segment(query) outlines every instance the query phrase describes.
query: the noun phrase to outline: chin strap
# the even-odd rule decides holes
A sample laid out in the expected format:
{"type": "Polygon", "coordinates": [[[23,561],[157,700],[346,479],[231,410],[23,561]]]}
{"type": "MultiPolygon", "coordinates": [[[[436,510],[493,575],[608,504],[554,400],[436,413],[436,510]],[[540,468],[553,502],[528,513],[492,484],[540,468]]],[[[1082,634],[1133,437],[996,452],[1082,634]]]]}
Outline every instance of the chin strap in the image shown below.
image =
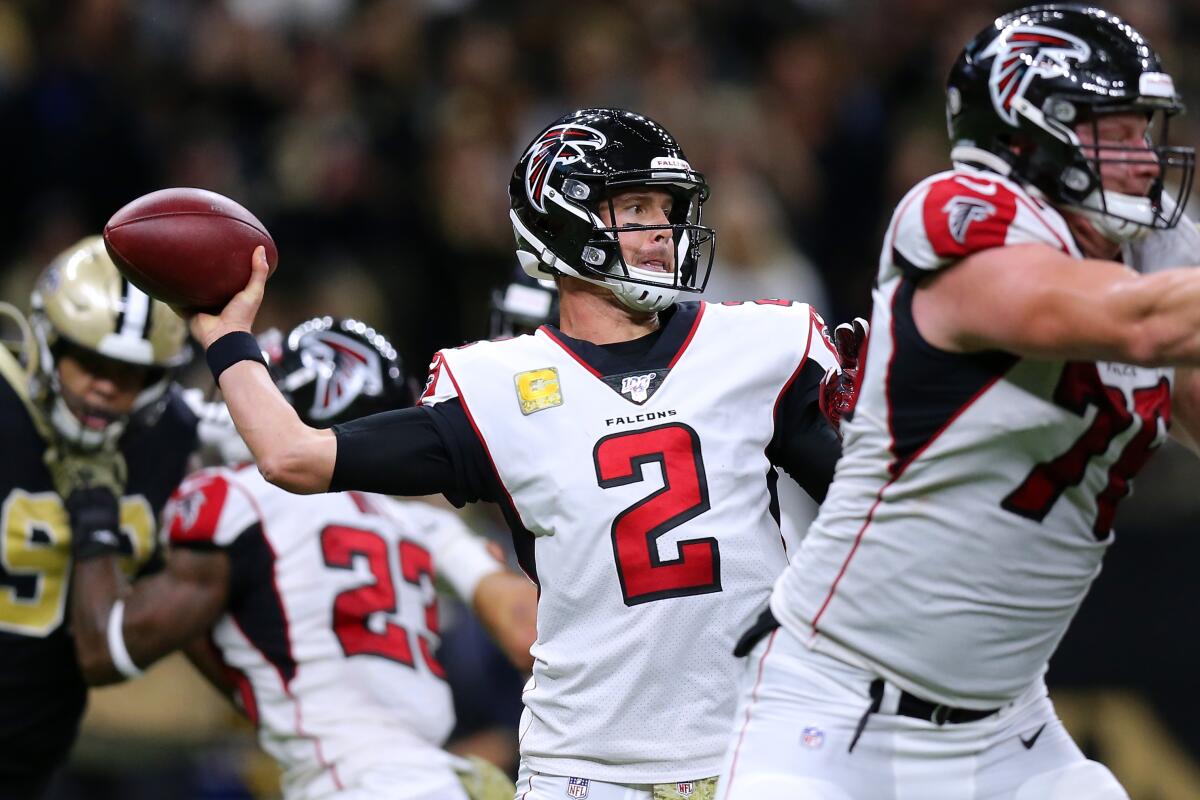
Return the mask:
{"type": "Polygon", "coordinates": [[[1144,239],[1153,229],[1155,213],[1151,199],[1105,190],[1095,190],[1085,201],[1085,205],[1071,206],[1074,210],[1086,217],[1096,230],[1112,242],[1123,244],[1144,239]]]}

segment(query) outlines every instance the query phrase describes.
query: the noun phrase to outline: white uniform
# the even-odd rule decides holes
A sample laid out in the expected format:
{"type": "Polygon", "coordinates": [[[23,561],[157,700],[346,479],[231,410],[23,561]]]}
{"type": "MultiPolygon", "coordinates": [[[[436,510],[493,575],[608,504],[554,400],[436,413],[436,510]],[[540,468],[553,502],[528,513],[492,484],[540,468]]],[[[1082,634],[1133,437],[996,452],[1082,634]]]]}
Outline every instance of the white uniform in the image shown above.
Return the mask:
{"type": "Polygon", "coordinates": [[[651,784],[692,780],[717,775],[735,702],[732,690],[740,664],[730,655],[739,634],[766,604],[772,582],[786,564],[779,528],[769,509],[774,470],[766,452],[775,432],[775,406],[802,368],[822,372],[834,362],[818,316],[803,304],[684,304],[696,321],[668,367],[639,374],[604,377],[547,330],[501,342],[485,342],[439,353],[423,403],[434,404],[459,396],[524,527],[533,538],[533,557],[540,593],[534,673],[524,697],[526,708],[520,732],[523,773],[627,784],[651,784]]]}
{"type": "Polygon", "coordinates": [[[313,800],[328,797],[465,798],[452,769],[453,758],[439,748],[455,723],[450,692],[434,653],[439,642],[437,608],[432,579],[440,551],[455,550],[453,583],[470,593],[480,577],[499,568],[453,514],[422,504],[357,493],[296,496],[271,485],[253,468],[204,470],[183,482],[164,513],[173,547],[218,548],[229,553],[232,572],[227,613],[214,625],[213,640],[236,680],[246,712],[258,727],[261,746],[283,767],[284,794],[290,800],[313,800]]]}
{"type": "MultiPolygon", "coordinates": [[[[956,726],[975,733],[948,733],[927,720],[871,716],[860,747],[882,726],[894,735],[886,774],[896,777],[895,797],[1123,797],[1106,772],[1082,794],[1012,793],[1029,774],[1084,762],[1046,703],[1041,679],[1050,658],[1100,568],[1118,501],[1129,492],[1129,481],[1167,434],[1173,371],[1120,364],[1034,360],[999,352],[951,355],[922,340],[911,316],[915,280],[988,247],[1041,243],[1080,256],[1062,215],[1019,185],[997,174],[960,164],[919,184],[901,202],[885,237],[862,389],[852,421],[845,425],[845,453],[817,520],[772,595],[771,608],[783,627],[770,660],[762,643],[751,664],[763,681],[745,687],[744,710],[753,719],[751,696],[772,697],[788,710],[774,716],[798,725],[821,703],[850,703],[849,727],[826,716],[822,740],[837,742],[846,765],[811,769],[847,789],[870,779],[869,755],[846,755],[854,725],[871,702],[865,691],[872,678],[886,678],[885,713],[902,691],[932,703],[973,711],[1002,708],[1001,714],[956,726]],[[933,728],[933,743],[964,739],[963,755],[1002,740],[1015,718],[1027,724],[1026,734],[1046,724],[1052,732],[1019,768],[997,770],[981,757],[968,761],[962,783],[901,765],[905,754],[918,759],[941,755],[935,745],[906,747],[895,725],[933,728]],[[817,698],[809,674],[835,675],[845,667],[857,676],[817,698]],[[811,681],[787,692],[769,681],[811,681]]],[[[793,735],[771,745],[772,730],[742,718],[730,753],[746,765],[774,746],[805,752],[793,735]]],[[[730,797],[777,797],[754,784],[756,767],[747,767],[743,784],[723,787],[730,797]]],[[[888,798],[892,789],[876,783],[873,793],[844,796],[888,798]]],[[[793,757],[797,775],[808,769],[793,757]]]]}

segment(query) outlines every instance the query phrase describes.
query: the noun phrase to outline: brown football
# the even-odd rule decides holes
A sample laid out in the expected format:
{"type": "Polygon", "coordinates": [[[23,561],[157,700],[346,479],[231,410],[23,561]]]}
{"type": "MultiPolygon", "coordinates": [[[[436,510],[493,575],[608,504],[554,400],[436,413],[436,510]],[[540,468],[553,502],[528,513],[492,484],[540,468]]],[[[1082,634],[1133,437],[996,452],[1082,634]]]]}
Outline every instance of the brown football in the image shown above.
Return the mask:
{"type": "Polygon", "coordinates": [[[104,227],[103,236],[106,247],[115,264],[125,277],[152,297],[181,308],[192,310],[218,310],[249,282],[252,251],[264,245],[271,272],[276,268],[278,255],[274,241],[261,222],[241,205],[217,193],[197,188],[168,188],[139,197],[116,212],[104,227]]]}

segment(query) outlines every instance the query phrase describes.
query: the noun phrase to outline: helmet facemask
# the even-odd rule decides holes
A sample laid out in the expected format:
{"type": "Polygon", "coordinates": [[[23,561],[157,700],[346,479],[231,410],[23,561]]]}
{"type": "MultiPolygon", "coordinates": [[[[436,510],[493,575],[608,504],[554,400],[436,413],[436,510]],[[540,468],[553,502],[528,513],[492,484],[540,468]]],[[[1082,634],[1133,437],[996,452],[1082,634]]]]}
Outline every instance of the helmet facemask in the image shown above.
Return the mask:
{"type": "Polygon", "coordinates": [[[31,297],[30,325],[34,344],[30,361],[30,395],[42,408],[58,440],[76,449],[93,450],[115,444],[131,422],[153,426],[167,405],[167,389],[177,369],[188,361],[192,352],[186,343],[186,325],[167,305],[152,299],[121,276],[106,252],[100,237],[88,237],[63,252],[44,270],[31,297]],[[82,398],[68,397],[60,375],[60,356],[73,350],[84,367],[95,357],[146,369],[146,379],[128,414],[110,414],[104,409],[84,409],[82,398]],[[99,428],[86,424],[76,415],[111,417],[111,422],[99,428]]]}
{"type": "Polygon", "coordinates": [[[1024,170],[1045,193],[1068,209],[1086,217],[1099,232],[1113,242],[1135,241],[1155,230],[1169,230],[1179,222],[1191,190],[1195,167],[1194,148],[1169,145],[1169,119],[1183,110],[1177,102],[1152,105],[1145,103],[1095,108],[1092,113],[1082,113],[1072,100],[1052,95],[1043,105],[1044,110],[1032,109],[1027,101],[1014,102],[1015,111],[1027,122],[1050,134],[1054,140],[1047,144],[1044,136],[1029,152],[1024,170]],[[1149,122],[1144,147],[1105,143],[1100,128],[1103,117],[1129,113],[1144,114],[1149,122]],[[1144,194],[1129,194],[1105,186],[1105,174],[1113,170],[1144,165],[1148,162],[1156,164],[1157,172],[1144,194]]]}

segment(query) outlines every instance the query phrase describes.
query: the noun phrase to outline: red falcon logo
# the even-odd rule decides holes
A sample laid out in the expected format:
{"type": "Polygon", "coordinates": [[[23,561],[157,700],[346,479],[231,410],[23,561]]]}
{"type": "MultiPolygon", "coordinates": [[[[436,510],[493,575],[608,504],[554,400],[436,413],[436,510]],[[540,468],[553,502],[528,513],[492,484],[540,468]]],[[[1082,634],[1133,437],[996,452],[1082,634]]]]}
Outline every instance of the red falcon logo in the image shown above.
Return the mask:
{"type": "Polygon", "coordinates": [[[604,147],[607,141],[603,134],[587,125],[565,124],[551,127],[531,145],[525,156],[528,160],[525,176],[525,190],[532,205],[540,212],[546,213],[543,196],[546,182],[556,164],[571,164],[584,157],[586,148],[597,149],[604,147]]]}
{"type": "Polygon", "coordinates": [[[380,380],[379,355],[371,348],[350,337],[331,331],[309,334],[301,342],[301,357],[304,364],[314,370],[316,378],[312,406],[309,411],[313,419],[324,420],[337,416],[360,394],[377,394],[383,389],[380,380]]]}
{"type": "Polygon", "coordinates": [[[1015,26],[992,42],[981,54],[981,58],[993,57],[989,81],[991,99],[999,116],[1011,125],[1017,126],[1016,113],[1012,106],[1014,100],[1023,96],[1034,77],[1052,77],[1069,73],[1068,60],[1083,61],[1091,56],[1090,47],[1078,37],[1049,28],[1032,26],[1015,26]]]}
{"type": "Polygon", "coordinates": [[[948,227],[953,239],[960,244],[965,244],[968,229],[972,222],[984,221],[996,213],[996,207],[992,204],[980,199],[966,196],[954,196],[946,203],[942,210],[948,217],[948,227]]]}

